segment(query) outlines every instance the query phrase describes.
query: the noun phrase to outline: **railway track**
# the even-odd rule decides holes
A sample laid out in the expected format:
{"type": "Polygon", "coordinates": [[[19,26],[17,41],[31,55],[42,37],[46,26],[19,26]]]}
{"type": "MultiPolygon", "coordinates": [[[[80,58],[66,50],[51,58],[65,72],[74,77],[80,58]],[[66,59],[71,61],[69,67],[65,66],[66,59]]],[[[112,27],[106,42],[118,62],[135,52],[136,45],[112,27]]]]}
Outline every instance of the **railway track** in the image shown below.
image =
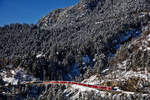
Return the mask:
{"type": "Polygon", "coordinates": [[[43,82],[27,82],[24,84],[32,84],[30,85],[35,84],[42,84],[46,85],[51,84],[55,84],[62,85],[60,84],[65,85],[76,85],[85,87],[92,88],[100,90],[112,91],[116,91],[117,89],[115,87],[107,86],[105,86],[93,85],[76,82],[68,81],[45,81],[43,82]]]}
{"type": "MultiPolygon", "coordinates": [[[[118,90],[114,87],[109,86],[105,86],[93,85],[81,83],[77,82],[67,81],[39,81],[35,82],[25,82],[21,84],[17,84],[20,85],[50,85],[48,84],[57,85],[64,85],[69,86],[74,85],[81,86],[89,88],[97,89],[97,90],[110,92],[115,93],[119,93],[122,91],[116,91],[118,90]]],[[[1,93],[0,94],[7,95],[13,95],[17,94],[10,91],[9,92],[1,93]]],[[[4,88],[10,88],[6,86],[5,86],[2,88],[6,87],[4,88]]]]}

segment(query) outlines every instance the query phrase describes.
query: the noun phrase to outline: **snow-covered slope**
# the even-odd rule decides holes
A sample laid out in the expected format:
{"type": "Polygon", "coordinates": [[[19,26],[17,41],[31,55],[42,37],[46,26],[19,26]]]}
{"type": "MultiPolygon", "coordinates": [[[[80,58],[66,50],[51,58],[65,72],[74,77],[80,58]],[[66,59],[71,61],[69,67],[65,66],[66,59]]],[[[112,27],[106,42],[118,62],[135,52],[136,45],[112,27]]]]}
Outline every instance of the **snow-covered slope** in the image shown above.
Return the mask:
{"type": "MultiPolygon", "coordinates": [[[[128,100],[141,100],[145,99],[149,100],[150,88],[150,32],[149,28],[150,14],[150,4],[149,0],[80,0],[76,5],[66,8],[54,10],[41,19],[36,25],[18,24],[13,24],[0,27],[0,58],[0,80],[1,84],[0,91],[7,91],[8,86],[18,89],[20,97],[25,94],[24,98],[37,99],[39,94],[43,95],[44,100],[53,100],[65,97],[69,100],[72,99],[79,99],[102,100],[106,99],[111,100],[128,100]],[[16,84],[28,81],[35,81],[35,77],[40,78],[40,80],[63,80],[78,81],[87,84],[116,87],[118,91],[103,91],[87,87],[72,85],[66,88],[64,86],[56,85],[45,85],[45,93],[39,92],[44,90],[43,87],[36,84],[29,85],[25,83],[26,87],[16,84]],[[35,76],[33,77],[28,75],[26,71],[35,76]],[[10,65],[8,64],[14,64],[15,68],[10,65]],[[16,61],[15,62],[15,57],[20,60],[16,61]]],[[[18,94],[14,96],[18,97],[18,94]]]]}
{"type": "Polygon", "coordinates": [[[135,55],[136,55],[135,52],[140,51],[144,53],[145,52],[149,52],[150,44],[150,33],[148,27],[149,26],[147,26],[143,28],[143,31],[135,31],[131,30],[131,32],[126,32],[128,33],[124,38],[123,36],[120,38],[124,41],[128,40],[131,36],[135,37],[137,38],[133,38],[130,42],[125,48],[132,49],[132,51],[129,56],[122,58],[124,59],[118,60],[118,59],[121,53],[124,53],[120,50],[124,47],[124,45],[120,46],[122,48],[116,48],[120,51],[113,57],[111,58],[113,59],[112,61],[113,63],[116,59],[118,61],[114,63],[110,67],[102,71],[102,76],[98,75],[95,75],[83,80],[82,83],[94,85],[109,86],[115,87],[116,88],[116,92],[102,91],[95,89],[80,86],[72,85],[68,87],[64,92],[68,98],[73,99],[71,100],[87,97],[86,99],[91,98],[87,96],[91,94],[94,96],[92,97],[99,97],[105,99],[111,98],[111,100],[120,100],[124,98],[131,100],[135,99],[138,100],[149,100],[150,98],[150,73],[149,68],[141,66],[142,67],[138,67],[137,65],[136,71],[133,67],[132,69],[133,66],[129,67],[129,65],[132,63],[131,60],[133,58],[129,57],[134,54],[135,55]],[[136,49],[133,48],[137,47],[136,48],[136,49]]]}
{"type": "Polygon", "coordinates": [[[5,85],[8,85],[10,83],[12,85],[18,85],[18,83],[21,84],[28,81],[37,81],[35,80],[37,79],[32,76],[25,73],[27,73],[24,69],[17,67],[19,68],[12,69],[14,68],[10,69],[7,69],[1,70],[0,77],[1,75],[2,79],[5,83],[5,85]]]}
{"type": "MultiPolygon", "coordinates": [[[[64,92],[65,96],[69,99],[67,100],[85,99],[83,100],[90,99],[95,99],[97,100],[98,98],[112,100],[123,100],[121,99],[125,98],[129,100],[134,100],[132,99],[141,100],[145,100],[144,97],[145,98],[147,98],[147,100],[150,99],[150,97],[149,93],[137,93],[133,91],[134,92],[130,91],[127,91],[119,89],[119,87],[114,87],[118,90],[114,91],[103,91],[96,89],[86,87],[82,86],[74,85],[72,85],[68,87],[64,92]]],[[[110,81],[117,81],[114,79],[115,80],[110,80],[106,78],[104,79],[106,80],[100,79],[100,76],[94,75],[96,76],[92,76],[88,79],[85,79],[82,83],[94,85],[99,85],[103,83],[103,82],[110,81]]],[[[119,80],[120,82],[122,81],[120,80],[119,80]]]]}

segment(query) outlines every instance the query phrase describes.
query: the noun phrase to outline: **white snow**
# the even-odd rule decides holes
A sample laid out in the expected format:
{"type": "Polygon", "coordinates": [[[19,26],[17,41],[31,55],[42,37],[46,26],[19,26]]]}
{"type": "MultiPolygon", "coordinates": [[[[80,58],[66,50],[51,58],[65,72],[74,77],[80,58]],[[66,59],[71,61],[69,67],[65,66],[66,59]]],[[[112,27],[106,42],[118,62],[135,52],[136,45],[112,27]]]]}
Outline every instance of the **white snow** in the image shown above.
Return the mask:
{"type": "Polygon", "coordinates": [[[10,78],[5,77],[4,76],[3,81],[13,84],[11,85],[17,85],[18,81],[18,80],[13,77],[8,77],[10,78]]]}
{"type": "MultiPolygon", "coordinates": [[[[100,92],[99,90],[92,88],[82,86],[76,85],[71,85],[71,87],[70,87],[63,92],[68,94],[65,96],[68,96],[76,91],[77,91],[74,96],[71,97],[71,100],[73,100],[77,98],[78,98],[80,93],[83,94],[86,92],[89,92],[94,91],[96,95],[97,94],[101,93],[100,92]]],[[[85,80],[80,83],[83,83],[93,85],[97,85],[98,84],[100,80],[98,80],[98,76],[97,75],[93,75],[95,76],[91,76],[89,79],[85,79],[85,80]]],[[[101,94],[104,93],[106,93],[102,91],[101,94]]]]}
{"type": "Polygon", "coordinates": [[[140,18],[145,17],[146,13],[147,12],[141,12],[139,16],[140,18]]]}
{"type": "Polygon", "coordinates": [[[93,61],[95,62],[96,60],[94,57],[93,61]]]}
{"type": "Polygon", "coordinates": [[[45,55],[44,56],[42,52],[41,54],[39,54],[35,57],[38,58],[46,56],[45,55]]]}
{"type": "Polygon", "coordinates": [[[88,79],[84,79],[81,83],[83,83],[92,85],[96,85],[100,83],[101,81],[99,77],[100,76],[94,75],[89,78],[88,79]]]}
{"type": "Polygon", "coordinates": [[[88,88],[83,86],[73,85],[72,84],[70,88],[65,90],[64,93],[67,93],[66,97],[67,96],[68,96],[73,93],[75,92],[73,91],[77,91],[77,93],[73,96],[69,99],[74,99],[78,98],[80,93],[83,93],[88,91],[89,92],[93,91],[100,92],[97,90],[92,88],[88,88]]]}
{"type": "Polygon", "coordinates": [[[148,51],[150,51],[149,42],[150,44],[150,33],[146,38],[141,40],[140,43],[141,41],[141,45],[139,46],[139,50],[148,51]]]}
{"type": "Polygon", "coordinates": [[[150,41],[150,33],[147,37],[147,41],[150,41]]]}
{"type": "Polygon", "coordinates": [[[113,88],[117,91],[123,91],[119,89],[119,87],[115,87],[113,88]]]}
{"type": "Polygon", "coordinates": [[[108,68],[104,70],[103,69],[102,73],[105,73],[110,70],[108,68]]]}
{"type": "MultiPolygon", "coordinates": [[[[142,51],[150,51],[150,34],[147,35],[147,36],[144,34],[142,34],[142,36],[137,39],[136,39],[133,41],[132,42],[128,47],[129,48],[132,46],[136,46],[136,48],[142,51]]],[[[140,35],[141,33],[141,30],[139,30],[134,33],[136,34],[132,36],[135,37],[137,36],[135,35],[140,35]]]]}
{"type": "Polygon", "coordinates": [[[0,74],[2,77],[3,81],[9,83],[13,85],[17,85],[19,81],[21,83],[22,83],[26,81],[36,81],[36,79],[31,76],[26,74],[24,70],[20,68],[15,68],[17,69],[11,69],[10,71],[6,70],[3,70],[1,74],[0,72],[0,74]]]}
{"type": "Polygon", "coordinates": [[[13,70],[10,71],[12,72],[10,73],[15,74],[15,71],[13,70]]]}
{"type": "Polygon", "coordinates": [[[94,91],[97,95],[99,92],[99,91],[95,89],[91,88],[89,88],[81,86],[74,86],[76,85],[72,86],[72,88],[78,89],[78,92],[70,99],[74,99],[73,100],[79,97],[79,93],[89,92],[94,91]]]}
{"type": "MultiPolygon", "coordinates": [[[[80,94],[82,95],[80,96],[85,95],[86,95],[87,92],[92,92],[92,90],[95,94],[93,95],[100,95],[101,97],[105,97],[107,93],[107,96],[112,96],[114,98],[121,98],[119,97],[123,94],[126,94],[128,96],[136,94],[135,92],[124,91],[119,89],[119,87],[113,87],[117,89],[115,90],[121,93],[113,94],[111,92],[105,91],[100,91],[100,90],[87,87],[75,85],[72,85],[63,92],[67,94],[66,95],[68,98],[71,94],[72,96],[71,95],[70,100],[74,100],[79,98],[80,94]]],[[[98,84],[102,83],[102,81],[98,78],[100,78],[99,76],[95,75],[94,75],[89,78],[82,81],[81,83],[93,85],[100,85],[98,84]]],[[[144,75],[142,74],[137,72],[138,73],[131,71],[127,72],[125,75],[125,73],[121,73],[123,74],[121,78],[124,80],[124,78],[129,78],[131,75],[131,77],[136,76],[138,76],[138,74],[144,75]]],[[[146,96],[150,94],[141,94],[142,96],[146,96]]],[[[107,79],[105,80],[103,80],[103,83],[105,81],[110,81],[107,79]]],[[[116,79],[116,81],[121,81],[123,80],[116,79]]],[[[116,71],[115,73],[117,73],[116,71]]],[[[142,76],[144,77],[146,76],[142,76]]]]}
{"type": "Polygon", "coordinates": [[[99,24],[103,22],[95,22],[95,24],[99,24]]]}
{"type": "Polygon", "coordinates": [[[129,79],[131,77],[138,77],[142,79],[148,80],[150,83],[150,80],[147,79],[150,79],[150,73],[146,73],[145,71],[141,71],[135,72],[131,70],[131,71],[126,72],[123,76],[123,78],[129,79]]]}
{"type": "Polygon", "coordinates": [[[150,47],[147,47],[147,50],[150,51],[150,47]]]}
{"type": "Polygon", "coordinates": [[[126,60],[121,63],[117,64],[118,65],[117,68],[122,69],[124,69],[126,72],[126,65],[128,61],[128,59],[126,60]]]}
{"type": "Polygon", "coordinates": [[[149,74],[146,68],[144,71],[143,70],[142,72],[140,68],[136,70],[139,70],[136,72],[132,70],[128,71],[126,71],[127,67],[126,69],[126,65],[128,61],[128,59],[127,59],[125,60],[120,63],[118,63],[115,70],[109,74],[104,77],[111,79],[114,78],[113,80],[118,81],[123,81],[128,79],[132,77],[144,79],[150,82],[150,72],[149,74]]]}
{"type": "Polygon", "coordinates": [[[56,52],[57,55],[59,55],[59,52],[56,52]]]}
{"type": "Polygon", "coordinates": [[[71,87],[75,89],[79,89],[80,92],[89,91],[93,91],[91,90],[98,92],[100,92],[96,89],[87,87],[76,85],[72,85],[71,87]]]}
{"type": "MultiPolygon", "coordinates": [[[[122,82],[128,80],[130,78],[140,78],[149,82],[150,82],[150,72],[149,74],[146,68],[144,71],[142,71],[140,70],[136,72],[132,70],[128,71],[126,70],[127,68],[127,64],[129,60],[128,58],[117,65],[115,70],[109,74],[103,77],[99,77],[96,75],[94,75],[89,78],[82,81],[81,83],[93,85],[99,85],[104,82],[111,81],[118,81],[122,82]]],[[[94,91],[98,96],[99,94],[104,97],[107,95],[105,95],[107,91],[100,91],[96,89],[86,87],[82,86],[72,85],[71,86],[63,92],[67,93],[68,95],[71,94],[76,94],[71,97],[72,100],[78,98],[80,93],[83,94],[88,91],[89,92],[94,91]],[[76,91],[78,92],[75,92],[76,91]]],[[[139,36],[141,34],[141,30],[139,29],[135,30],[131,30],[125,33],[124,35],[120,36],[120,41],[123,42],[127,40],[131,37],[134,37],[132,38],[139,36]]],[[[141,43],[143,44],[139,46],[139,49],[144,50],[150,50],[149,44],[150,38],[150,33],[146,38],[146,39],[139,41],[137,39],[132,42],[132,43],[137,44],[137,43],[141,43]]],[[[134,93],[136,92],[131,92],[120,90],[119,87],[114,87],[118,90],[116,91],[122,92],[113,96],[115,98],[120,98],[121,94],[126,94],[127,96],[136,94],[134,93]]],[[[89,63],[90,61],[89,57],[87,55],[82,58],[83,65],[84,64],[89,63]]],[[[119,45],[117,40],[115,40],[112,42],[116,44],[116,49],[120,48],[121,43],[119,45]]],[[[106,69],[102,71],[104,72],[103,73],[107,72],[110,69],[106,69]]],[[[95,61],[95,58],[91,60],[94,61],[95,61]]],[[[148,95],[146,94],[141,94],[144,95],[148,95]]],[[[111,56],[111,53],[110,54],[111,56]]]]}

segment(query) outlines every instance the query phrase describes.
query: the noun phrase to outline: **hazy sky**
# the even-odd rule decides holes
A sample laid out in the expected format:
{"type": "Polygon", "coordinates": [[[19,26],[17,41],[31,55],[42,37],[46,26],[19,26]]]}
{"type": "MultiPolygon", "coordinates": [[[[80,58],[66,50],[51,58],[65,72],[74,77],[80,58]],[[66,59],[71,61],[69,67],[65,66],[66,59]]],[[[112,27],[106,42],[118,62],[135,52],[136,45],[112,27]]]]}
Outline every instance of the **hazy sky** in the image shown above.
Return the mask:
{"type": "Polygon", "coordinates": [[[51,11],[56,8],[62,8],[70,6],[77,3],[80,0],[0,0],[0,26],[2,26],[6,24],[14,23],[18,22],[19,23],[26,23],[30,24],[34,23],[35,24],[40,18],[44,16],[51,11]]]}

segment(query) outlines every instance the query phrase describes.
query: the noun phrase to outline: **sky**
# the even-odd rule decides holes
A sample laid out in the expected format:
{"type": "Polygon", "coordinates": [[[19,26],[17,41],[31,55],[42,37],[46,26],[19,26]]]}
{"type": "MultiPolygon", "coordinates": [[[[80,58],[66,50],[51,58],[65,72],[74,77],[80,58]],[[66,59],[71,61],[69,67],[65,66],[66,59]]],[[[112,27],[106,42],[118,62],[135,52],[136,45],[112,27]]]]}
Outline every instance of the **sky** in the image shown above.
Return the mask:
{"type": "Polygon", "coordinates": [[[77,3],[80,0],[0,0],[0,26],[3,26],[7,24],[16,23],[21,23],[36,24],[38,20],[47,14],[51,11],[57,8],[62,8],[66,7],[71,6],[77,3]]]}

